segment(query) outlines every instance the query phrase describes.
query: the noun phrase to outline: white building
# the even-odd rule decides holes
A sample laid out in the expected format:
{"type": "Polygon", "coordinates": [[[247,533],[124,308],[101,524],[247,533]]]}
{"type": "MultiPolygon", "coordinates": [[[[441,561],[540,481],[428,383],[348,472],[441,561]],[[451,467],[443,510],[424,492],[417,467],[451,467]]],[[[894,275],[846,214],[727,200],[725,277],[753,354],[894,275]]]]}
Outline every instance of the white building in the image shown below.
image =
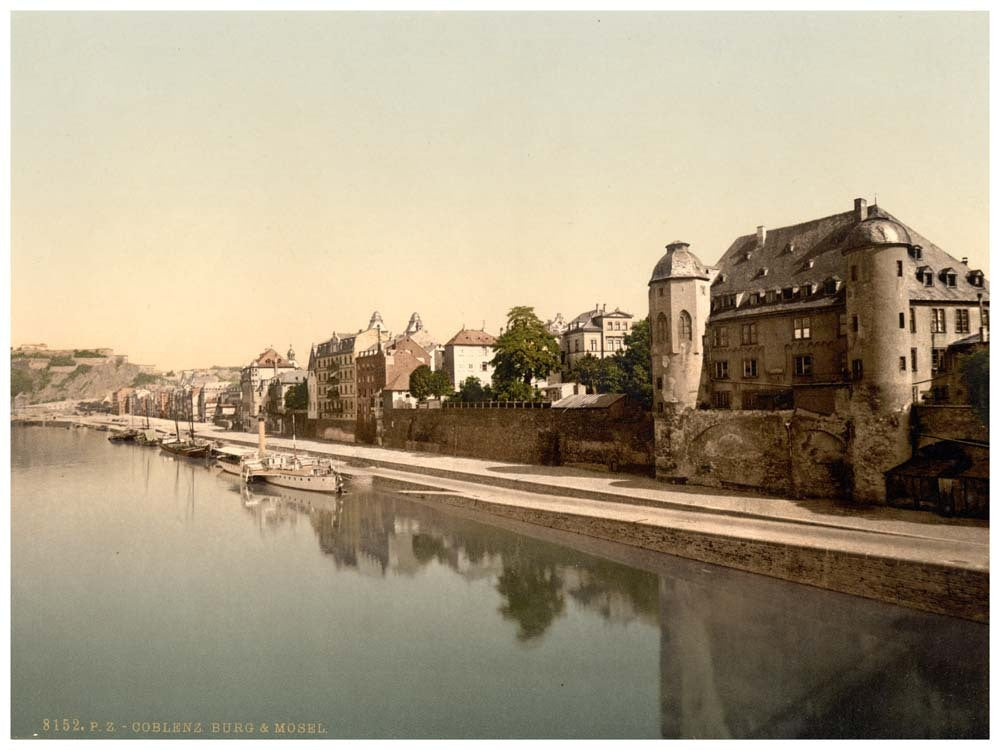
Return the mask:
{"type": "Polygon", "coordinates": [[[478,378],[482,386],[491,385],[494,369],[491,362],[494,357],[494,347],[496,340],[494,336],[482,330],[462,329],[444,345],[443,368],[456,391],[467,378],[473,376],[478,378]]]}

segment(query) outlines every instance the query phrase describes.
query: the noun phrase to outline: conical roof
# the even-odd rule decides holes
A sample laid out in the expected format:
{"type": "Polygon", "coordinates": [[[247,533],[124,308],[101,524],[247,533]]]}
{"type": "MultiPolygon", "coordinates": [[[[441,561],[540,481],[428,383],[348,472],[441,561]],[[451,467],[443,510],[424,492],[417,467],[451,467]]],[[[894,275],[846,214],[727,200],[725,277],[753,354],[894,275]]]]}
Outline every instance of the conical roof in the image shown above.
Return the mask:
{"type": "Polygon", "coordinates": [[[649,283],[670,279],[691,278],[709,279],[709,270],[689,248],[689,244],[681,241],[674,241],[666,246],[667,251],[661,258],[655,266],[649,283]]]}

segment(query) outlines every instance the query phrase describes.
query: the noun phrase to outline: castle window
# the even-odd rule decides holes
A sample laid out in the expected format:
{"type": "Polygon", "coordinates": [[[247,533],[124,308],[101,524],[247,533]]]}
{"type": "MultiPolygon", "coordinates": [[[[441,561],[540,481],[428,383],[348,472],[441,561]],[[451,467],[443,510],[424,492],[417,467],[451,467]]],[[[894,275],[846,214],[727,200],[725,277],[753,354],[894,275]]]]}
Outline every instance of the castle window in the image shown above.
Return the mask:
{"type": "Polygon", "coordinates": [[[712,336],[713,346],[722,348],[729,346],[728,341],[728,328],[720,326],[712,329],[712,336]]]}
{"type": "Polygon", "coordinates": [[[899,370],[905,372],[907,368],[907,360],[905,356],[899,356],[899,370]]]}
{"type": "Polygon", "coordinates": [[[851,281],[857,281],[858,279],[857,266],[853,264],[850,268],[850,273],[851,281]]]}
{"type": "Polygon", "coordinates": [[[983,328],[989,328],[989,310],[983,307],[982,313],[982,317],[981,324],[983,328]]]}
{"type": "Polygon", "coordinates": [[[903,262],[902,260],[898,260],[896,261],[897,265],[897,274],[898,278],[903,276],[903,262]]]}
{"type": "Polygon", "coordinates": [[[916,373],[918,369],[918,350],[915,348],[911,348],[910,352],[911,366],[911,370],[916,373]]]}
{"type": "Polygon", "coordinates": [[[720,409],[731,409],[731,395],[729,391],[718,391],[713,393],[713,407],[720,409]]]}
{"type": "Polygon", "coordinates": [[[664,289],[661,285],[658,289],[658,296],[662,297],[663,295],[664,289]]]}
{"type": "Polygon", "coordinates": [[[813,359],[811,355],[794,356],[794,375],[801,377],[811,377],[813,373],[813,359]]]}
{"type": "Polygon", "coordinates": [[[597,344],[598,343],[596,339],[591,339],[589,343],[590,343],[590,351],[595,353],[598,349],[597,344]]]}
{"type": "Polygon", "coordinates": [[[860,359],[853,359],[852,362],[852,370],[851,374],[853,380],[861,380],[863,377],[863,361],[860,359]]]}
{"type": "Polygon", "coordinates": [[[931,333],[946,333],[946,328],[945,312],[944,308],[932,308],[931,333]]]}
{"type": "Polygon", "coordinates": [[[838,336],[847,336],[847,317],[846,313],[841,313],[838,317],[838,336]]]}
{"type": "Polygon", "coordinates": [[[757,344],[757,323],[749,323],[741,325],[741,344],[746,345],[757,344]]]}
{"type": "Polygon", "coordinates": [[[898,317],[899,323],[899,328],[904,329],[906,325],[905,316],[904,312],[900,312],[898,317]]]}
{"type": "Polygon", "coordinates": [[[852,315],[852,331],[855,333],[859,333],[860,329],[859,317],[856,315],[852,315]]]}
{"type": "Polygon", "coordinates": [[[679,336],[681,341],[692,341],[692,322],[691,317],[687,311],[682,310],[679,317],[679,336]]]}
{"type": "Polygon", "coordinates": [[[811,339],[810,317],[804,317],[802,318],[793,318],[793,338],[797,340],[802,339],[811,339]]]}
{"type": "Polygon", "coordinates": [[[916,322],[915,309],[911,307],[909,311],[910,329],[910,333],[916,333],[916,322]]]}
{"type": "Polygon", "coordinates": [[[955,329],[956,333],[969,333],[970,328],[969,323],[969,313],[968,309],[956,309],[955,313],[956,321],[956,325],[955,329]]]}
{"type": "Polygon", "coordinates": [[[743,359],[743,376],[747,378],[756,377],[758,376],[758,367],[756,359],[743,359]]]}
{"type": "Polygon", "coordinates": [[[668,321],[665,315],[661,312],[657,317],[656,324],[656,342],[660,344],[666,344],[668,339],[669,331],[668,321]]]}
{"type": "Polygon", "coordinates": [[[663,386],[663,380],[662,376],[658,376],[656,380],[656,388],[658,391],[662,390],[663,386]]]}
{"type": "Polygon", "coordinates": [[[714,362],[714,379],[728,379],[728,361],[725,360],[714,362]]]}

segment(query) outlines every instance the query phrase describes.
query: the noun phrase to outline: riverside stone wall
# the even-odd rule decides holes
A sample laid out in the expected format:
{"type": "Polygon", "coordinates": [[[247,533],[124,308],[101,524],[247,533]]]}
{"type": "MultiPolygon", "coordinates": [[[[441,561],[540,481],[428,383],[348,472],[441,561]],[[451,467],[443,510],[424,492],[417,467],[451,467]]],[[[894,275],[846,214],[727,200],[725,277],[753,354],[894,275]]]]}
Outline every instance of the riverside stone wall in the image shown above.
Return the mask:
{"type": "Polygon", "coordinates": [[[885,501],[884,472],[907,458],[908,420],[905,414],[876,417],[869,414],[819,414],[802,410],[766,411],[688,410],[657,414],[654,424],[656,477],[669,481],[707,486],[754,490],[795,497],[841,498],[878,503],[885,501]]]}
{"type": "Polygon", "coordinates": [[[651,474],[653,464],[652,417],[644,412],[628,412],[618,417],[599,409],[493,409],[387,410],[384,417],[382,439],[385,447],[458,456],[547,465],[572,465],[651,474]]]}

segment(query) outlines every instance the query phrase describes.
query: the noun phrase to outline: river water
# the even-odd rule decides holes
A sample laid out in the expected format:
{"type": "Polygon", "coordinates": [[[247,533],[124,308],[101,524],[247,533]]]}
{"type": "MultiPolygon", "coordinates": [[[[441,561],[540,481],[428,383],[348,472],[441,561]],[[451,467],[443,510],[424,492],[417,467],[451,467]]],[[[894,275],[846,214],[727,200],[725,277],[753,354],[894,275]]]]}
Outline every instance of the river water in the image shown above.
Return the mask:
{"type": "Polygon", "coordinates": [[[290,490],[246,492],[234,478],[187,459],[176,460],[154,449],[108,443],[103,432],[45,427],[13,427],[12,434],[12,731],[14,737],[274,737],[278,731],[334,737],[984,737],[988,731],[988,627],[434,505],[379,484],[359,482],[343,499],[290,490]]]}

